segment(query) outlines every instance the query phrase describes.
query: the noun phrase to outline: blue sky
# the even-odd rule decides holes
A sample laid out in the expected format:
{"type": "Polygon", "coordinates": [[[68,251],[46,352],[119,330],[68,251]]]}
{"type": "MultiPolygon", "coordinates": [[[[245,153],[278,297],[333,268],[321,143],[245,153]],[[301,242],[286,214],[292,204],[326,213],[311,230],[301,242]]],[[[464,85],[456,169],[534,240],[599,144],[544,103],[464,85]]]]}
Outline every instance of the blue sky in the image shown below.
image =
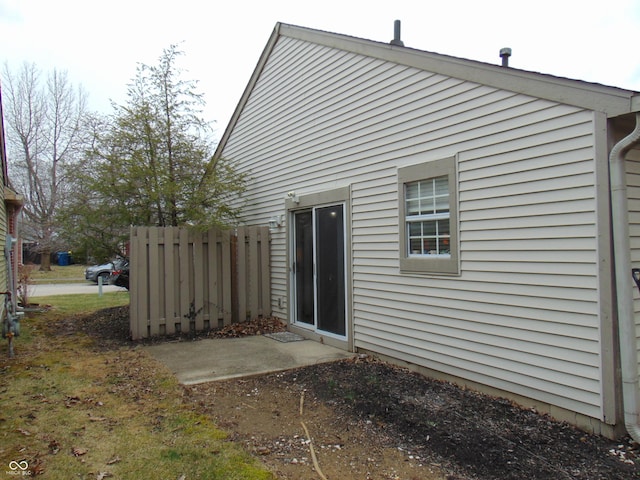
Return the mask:
{"type": "Polygon", "coordinates": [[[12,70],[17,70],[23,62],[34,62],[43,72],[55,68],[67,71],[71,80],[89,92],[89,108],[109,113],[111,100],[125,102],[126,85],[134,75],[137,62],[155,64],[163,49],[172,44],[180,44],[185,53],[180,66],[186,70],[185,78],[197,80],[207,103],[205,119],[216,122],[217,136],[222,133],[277,21],[384,42],[392,40],[394,19],[402,20],[402,39],[407,47],[499,64],[499,48],[510,47],[513,51],[510,66],[640,91],[640,56],[637,49],[640,26],[640,0],[609,0],[605,2],[589,2],[570,0],[519,2],[499,0],[442,2],[426,0],[394,1],[326,0],[312,3],[289,0],[253,1],[153,0],[111,0],[107,2],[80,0],[0,0],[0,62],[7,62],[12,70]]]}

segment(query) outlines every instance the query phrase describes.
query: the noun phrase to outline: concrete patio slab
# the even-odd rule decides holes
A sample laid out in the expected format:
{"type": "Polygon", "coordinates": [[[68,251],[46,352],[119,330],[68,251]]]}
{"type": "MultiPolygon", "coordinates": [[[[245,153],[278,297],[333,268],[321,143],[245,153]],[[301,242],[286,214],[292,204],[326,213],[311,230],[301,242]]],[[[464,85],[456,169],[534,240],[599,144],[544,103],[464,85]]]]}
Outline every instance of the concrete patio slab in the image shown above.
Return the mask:
{"type": "Polygon", "coordinates": [[[250,336],[248,337],[221,339],[206,339],[190,342],[173,342],[145,347],[149,353],[162,363],[174,373],[181,384],[190,385],[219,380],[277,372],[320,363],[324,363],[353,357],[355,354],[310,340],[294,341],[281,341],[263,336],[250,336]]]}

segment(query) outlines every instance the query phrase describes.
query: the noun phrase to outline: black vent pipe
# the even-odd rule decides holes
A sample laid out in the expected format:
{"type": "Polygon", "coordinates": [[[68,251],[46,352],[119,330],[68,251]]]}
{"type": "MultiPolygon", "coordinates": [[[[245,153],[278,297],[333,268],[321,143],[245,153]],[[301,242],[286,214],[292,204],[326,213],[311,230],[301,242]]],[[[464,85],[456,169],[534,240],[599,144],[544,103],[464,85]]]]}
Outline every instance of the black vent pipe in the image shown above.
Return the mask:
{"type": "Polygon", "coordinates": [[[401,39],[401,21],[399,20],[395,20],[394,23],[394,38],[390,42],[391,45],[401,46],[405,46],[401,39]]]}
{"type": "Polygon", "coordinates": [[[509,65],[509,58],[512,54],[512,52],[511,48],[502,48],[500,51],[500,56],[502,59],[502,66],[504,67],[508,67],[509,65]]]}

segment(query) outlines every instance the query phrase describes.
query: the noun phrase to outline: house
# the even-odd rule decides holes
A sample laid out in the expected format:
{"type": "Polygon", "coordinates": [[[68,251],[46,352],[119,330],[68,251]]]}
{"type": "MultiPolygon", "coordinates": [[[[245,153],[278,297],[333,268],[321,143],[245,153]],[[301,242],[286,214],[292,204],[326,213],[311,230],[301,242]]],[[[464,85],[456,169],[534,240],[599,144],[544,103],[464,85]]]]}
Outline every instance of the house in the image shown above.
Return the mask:
{"type": "Polygon", "coordinates": [[[291,331],[349,350],[372,353],[435,377],[508,398],[594,432],[614,437],[628,431],[637,438],[638,364],[636,327],[640,313],[640,295],[630,273],[640,262],[640,93],[417,50],[393,42],[389,44],[277,23],[214,156],[228,158],[251,177],[242,220],[246,225],[272,225],[271,285],[273,313],[288,321],[291,331]]]}

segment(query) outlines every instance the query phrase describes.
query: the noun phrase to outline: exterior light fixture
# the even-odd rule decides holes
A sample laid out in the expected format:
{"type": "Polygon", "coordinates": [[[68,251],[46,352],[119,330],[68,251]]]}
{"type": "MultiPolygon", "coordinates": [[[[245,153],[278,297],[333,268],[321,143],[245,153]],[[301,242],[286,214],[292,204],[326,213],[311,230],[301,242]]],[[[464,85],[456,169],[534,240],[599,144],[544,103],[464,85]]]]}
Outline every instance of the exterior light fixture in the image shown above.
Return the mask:
{"type": "Polygon", "coordinates": [[[295,191],[291,191],[287,193],[287,196],[293,203],[298,204],[299,202],[299,198],[295,191]]]}
{"type": "Polygon", "coordinates": [[[278,216],[272,216],[269,220],[269,227],[270,229],[274,229],[280,227],[284,222],[284,218],[283,214],[278,216]]]}

